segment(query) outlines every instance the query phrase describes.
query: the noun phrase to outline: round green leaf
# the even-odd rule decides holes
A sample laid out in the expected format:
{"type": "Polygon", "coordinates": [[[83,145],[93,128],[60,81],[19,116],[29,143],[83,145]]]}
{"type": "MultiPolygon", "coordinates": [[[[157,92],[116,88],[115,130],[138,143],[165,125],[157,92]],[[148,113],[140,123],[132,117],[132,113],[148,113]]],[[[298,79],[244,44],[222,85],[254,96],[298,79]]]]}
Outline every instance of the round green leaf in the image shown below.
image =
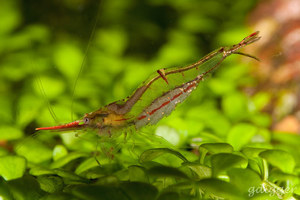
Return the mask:
{"type": "Polygon", "coordinates": [[[148,182],[148,178],[145,172],[145,169],[143,167],[135,165],[133,165],[128,167],[129,175],[129,180],[132,181],[148,182]]]}
{"type": "Polygon", "coordinates": [[[246,168],[248,163],[248,161],[243,157],[238,155],[226,153],[222,153],[218,154],[212,155],[211,160],[213,176],[217,176],[218,174],[227,170],[234,167],[239,168],[246,168]]]}
{"type": "Polygon", "coordinates": [[[189,168],[194,172],[197,174],[200,179],[207,178],[211,177],[212,173],[212,172],[211,168],[207,167],[207,166],[195,163],[184,163],[183,166],[187,166],[189,168]]]}
{"type": "Polygon", "coordinates": [[[53,159],[54,161],[58,160],[58,159],[63,157],[67,155],[68,153],[67,149],[62,145],[56,145],[53,150],[53,159]]]}
{"type": "Polygon", "coordinates": [[[236,150],[240,150],[241,148],[242,147],[247,144],[256,133],[257,132],[257,128],[254,126],[250,124],[242,123],[240,123],[231,128],[231,129],[228,134],[227,138],[227,142],[231,144],[234,148],[236,150]]]}
{"type": "Polygon", "coordinates": [[[22,130],[19,129],[15,127],[9,126],[1,126],[0,129],[0,140],[11,140],[18,139],[23,137],[23,134],[22,130]]]}
{"type": "Polygon", "coordinates": [[[248,104],[246,96],[244,94],[235,92],[228,95],[223,98],[222,105],[224,111],[227,116],[234,121],[237,121],[245,118],[248,114],[248,104]]]}
{"type": "Polygon", "coordinates": [[[26,162],[25,158],[18,156],[4,156],[0,157],[0,174],[5,180],[9,180],[16,179],[22,177],[25,171],[26,167],[26,162]]]}
{"type": "Polygon", "coordinates": [[[292,173],[294,169],[296,164],[294,159],[293,156],[286,152],[282,150],[267,150],[260,153],[259,156],[267,160],[267,162],[274,166],[279,168],[281,170],[286,173],[292,173]]]}
{"type": "Polygon", "coordinates": [[[23,156],[29,161],[33,163],[40,163],[51,159],[52,157],[52,150],[45,145],[41,142],[32,138],[28,138],[14,147],[17,154],[23,156]]]}

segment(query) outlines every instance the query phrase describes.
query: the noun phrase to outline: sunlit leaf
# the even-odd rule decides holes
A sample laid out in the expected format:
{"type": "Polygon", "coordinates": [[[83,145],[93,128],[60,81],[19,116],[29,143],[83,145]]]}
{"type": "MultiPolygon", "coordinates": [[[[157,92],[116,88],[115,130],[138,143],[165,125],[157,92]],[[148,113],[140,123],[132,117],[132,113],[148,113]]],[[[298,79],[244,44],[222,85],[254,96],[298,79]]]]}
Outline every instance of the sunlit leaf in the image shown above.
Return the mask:
{"type": "Polygon", "coordinates": [[[205,148],[208,152],[212,154],[223,153],[231,153],[233,152],[233,148],[230,144],[224,143],[205,143],[200,146],[201,148],[205,148]]]}
{"type": "Polygon", "coordinates": [[[9,126],[1,126],[0,129],[0,140],[11,140],[18,139],[22,138],[23,134],[23,131],[18,128],[9,126]]]}
{"type": "Polygon", "coordinates": [[[54,60],[57,67],[64,76],[71,79],[71,80],[75,80],[76,76],[78,73],[81,66],[81,64],[83,60],[83,56],[81,50],[73,43],[61,42],[63,43],[58,44],[56,47],[54,55],[54,60]]]}
{"type": "Polygon", "coordinates": [[[292,173],[294,168],[296,164],[293,157],[288,153],[282,150],[267,150],[260,153],[259,156],[265,159],[272,165],[276,167],[277,167],[284,172],[288,173],[292,173]]]}
{"type": "Polygon", "coordinates": [[[67,155],[68,153],[67,149],[62,145],[56,145],[53,150],[53,160],[55,161],[67,155]]]}
{"type": "Polygon", "coordinates": [[[75,152],[71,152],[73,153],[70,153],[60,158],[52,163],[50,167],[53,168],[57,168],[61,167],[65,165],[73,160],[83,157],[87,157],[88,155],[85,153],[75,152]]]}
{"type": "Polygon", "coordinates": [[[5,180],[9,180],[16,179],[22,177],[25,171],[26,167],[26,161],[23,157],[17,156],[4,156],[0,157],[0,174],[5,180]]]}
{"type": "Polygon", "coordinates": [[[28,161],[35,163],[40,163],[51,159],[52,157],[52,150],[45,145],[41,142],[32,138],[27,138],[27,139],[18,144],[15,148],[15,152],[16,151],[18,155],[24,156],[28,161]]]}
{"type": "Polygon", "coordinates": [[[76,174],[80,174],[94,167],[99,166],[99,165],[96,160],[95,157],[91,157],[93,158],[89,158],[82,162],[81,163],[76,169],[75,172],[76,174]]]}
{"type": "Polygon", "coordinates": [[[230,132],[228,134],[227,141],[233,146],[235,150],[239,150],[246,144],[247,144],[256,133],[257,132],[257,128],[254,126],[250,124],[242,123],[240,123],[231,128],[230,132]]]}
{"type": "Polygon", "coordinates": [[[200,179],[206,178],[210,178],[212,174],[212,172],[211,168],[208,167],[204,165],[195,163],[184,163],[183,167],[184,166],[185,166],[189,167],[192,171],[196,173],[200,179]]]}
{"type": "Polygon", "coordinates": [[[237,121],[243,119],[247,116],[248,112],[248,105],[246,96],[240,93],[235,92],[227,95],[223,98],[222,105],[222,107],[225,113],[228,117],[234,121],[237,121]]]}

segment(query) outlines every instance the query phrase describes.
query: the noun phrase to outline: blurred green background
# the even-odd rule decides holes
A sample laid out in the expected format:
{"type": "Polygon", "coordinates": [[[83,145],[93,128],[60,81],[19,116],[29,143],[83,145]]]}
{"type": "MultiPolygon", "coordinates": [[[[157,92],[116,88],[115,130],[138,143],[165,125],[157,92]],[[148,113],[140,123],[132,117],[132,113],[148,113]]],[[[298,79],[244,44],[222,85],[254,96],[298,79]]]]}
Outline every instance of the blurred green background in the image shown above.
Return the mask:
{"type": "MultiPolygon", "coordinates": [[[[192,64],[211,51],[221,46],[235,44],[254,31],[247,26],[247,18],[259,1],[206,0],[150,0],[146,1],[130,0],[107,0],[103,1],[81,0],[43,1],[23,0],[0,0],[0,159],[2,163],[0,167],[0,185],[11,191],[6,193],[0,189],[0,197],[23,199],[36,199],[40,197],[68,199],[72,194],[75,199],[98,199],[98,191],[106,191],[106,184],[118,183],[128,192],[137,185],[124,185],[127,180],[145,182],[150,185],[138,185],[156,194],[168,185],[175,184],[178,178],[187,177],[176,171],[152,168],[151,174],[171,176],[174,180],[162,183],[142,179],[146,175],[138,170],[143,167],[155,166],[140,164],[150,160],[148,156],[133,155],[120,147],[117,152],[121,154],[117,166],[106,156],[100,158],[100,164],[108,164],[108,168],[99,168],[92,155],[96,148],[94,142],[75,137],[75,133],[54,135],[48,132],[39,132],[32,138],[36,127],[51,126],[72,121],[111,102],[122,99],[130,94],[153,72],[160,68],[192,64]],[[94,188],[89,185],[71,190],[77,184],[97,183],[94,188]],[[29,189],[26,185],[34,185],[29,189]]],[[[224,62],[221,68],[206,81],[180,106],[168,117],[163,119],[156,126],[144,127],[139,135],[151,138],[153,134],[163,137],[177,148],[190,161],[199,156],[201,167],[196,168],[177,152],[158,149],[156,153],[145,151],[143,155],[157,156],[163,154],[171,154],[177,156],[177,160],[170,158],[158,161],[163,167],[187,167],[178,161],[179,157],[200,177],[209,168],[217,179],[210,179],[206,182],[201,182],[200,193],[207,190],[209,195],[200,196],[204,198],[224,197],[230,199],[239,199],[237,189],[227,185],[227,181],[237,180],[238,174],[246,174],[244,178],[250,178],[267,181],[265,169],[268,162],[275,175],[268,180],[272,187],[293,187],[298,184],[300,149],[298,135],[275,134],[271,133],[272,116],[262,110],[270,101],[270,93],[259,92],[254,95],[246,94],[243,89],[257,87],[259,82],[251,73],[252,66],[257,64],[256,60],[233,55],[224,62]],[[225,179],[223,170],[231,167],[242,167],[244,171],[232,171],[225,179]],[[207,152],[211,155],[218,153],[228,153],[223,157],[203,160],[207,152]],[[284,153],[280,150],[258,156],[265,149],[283,149],[284,153]],[[222,142],[220,146],[208,145],[199,149],[198,146],[207,143],[213,144],[222,142]],[[223,158],[235,164],[222,165],[223,158]],[[228,192],[215,192],[224,190],[228,192]]],[[[179,195],[186,200],[189,195],[200,198],[193,187],[189,193],[183,189],[179,195]]],[[[110,187],[103,199],[113,194],[122,199],[120,194],[110,187]]],[[[247,196],[247,188],[239,188],[238,181],[229,183],[234,185],[247,196]]],[[[151,139],[143,148],[153,148],[151,139]]],[[[164,193],[160,193],[160,199],[166,199],[164,193]]]]}

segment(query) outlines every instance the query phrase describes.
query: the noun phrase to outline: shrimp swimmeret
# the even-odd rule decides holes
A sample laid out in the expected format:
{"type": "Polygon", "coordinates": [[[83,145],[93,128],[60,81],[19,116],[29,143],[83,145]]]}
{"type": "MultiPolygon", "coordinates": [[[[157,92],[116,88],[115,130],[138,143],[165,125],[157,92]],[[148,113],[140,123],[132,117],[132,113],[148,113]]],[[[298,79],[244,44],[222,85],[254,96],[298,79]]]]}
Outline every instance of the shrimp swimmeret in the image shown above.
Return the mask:
{"type": "Polygon", "coordinates": [[[167,116],[175,109],[176,105],[184,101],[205,77],[219,67],[223,60],[232,54],[238,54],[250,57],[256,59],[255,57],[238,51],[245,46],[259,40],[258,32],[255,32],[245,38],[240,42],[232,46],[222,47],[210,53],[195,63],[184,67],[174,67],[161,69],[154,73],[135,90],[132,95],[131,95],[125,99],[114,102],[99,109],[93,112],[85,114],[82,119],[62,125],[50,127],[35,128],[38,130],[69,130],[89,128],[97,130],[99,135],[109,134],[110,137],[113,132],[111,130],[121,130],[134,126],[137,130],[149,124],[155,124],[165,116],[167,116]]]}

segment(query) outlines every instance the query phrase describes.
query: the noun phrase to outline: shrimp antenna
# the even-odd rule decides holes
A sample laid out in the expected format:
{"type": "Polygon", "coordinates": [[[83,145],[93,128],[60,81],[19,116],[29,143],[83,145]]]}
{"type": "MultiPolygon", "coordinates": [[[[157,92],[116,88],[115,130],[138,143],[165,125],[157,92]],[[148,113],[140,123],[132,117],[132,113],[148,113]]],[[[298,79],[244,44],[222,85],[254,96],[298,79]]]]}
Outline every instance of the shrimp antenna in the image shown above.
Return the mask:
{"type": "Polygon", "coordinates": [[[92,31],[90,37],[90,38],[86,47],[84,57],[78,74],[75,80],[74,86],[72,92],[71,110],[71,119],[73,122],[73,116],[74,112],[73,111],[74,103],[76,88],[78,81],[80,77],[81,72],[82,73],[85,66],[86,61],[88,52],[90,48],[91,44],[92,39],[93,40],[95,33],[96,27],[100,17],[100,11],[101,3],[100,1],[97,11],[97,13],[94,25],[93,26],[92,31]]]}
{"type": "Polygon", "coordinates": [[[232,54],[237,54],[241,55],[254,59],[258,61],[260,61],[260,59],[252,55],[245,53],[237,51],[236,52],[232,52],[232,54]]]}
{"type": "Polygon", "coordinates": [[[36,76],[38,80],[36,80],[36,82],[40,89],[42,93],[44,99],[47,105],[49,111],[52,117],[57,124],[58,122],[57,117],[53,109],[52,108],[48,98],[47,97],[47,96],[44,89],[41,78],[37,75],[36,76]]]}

